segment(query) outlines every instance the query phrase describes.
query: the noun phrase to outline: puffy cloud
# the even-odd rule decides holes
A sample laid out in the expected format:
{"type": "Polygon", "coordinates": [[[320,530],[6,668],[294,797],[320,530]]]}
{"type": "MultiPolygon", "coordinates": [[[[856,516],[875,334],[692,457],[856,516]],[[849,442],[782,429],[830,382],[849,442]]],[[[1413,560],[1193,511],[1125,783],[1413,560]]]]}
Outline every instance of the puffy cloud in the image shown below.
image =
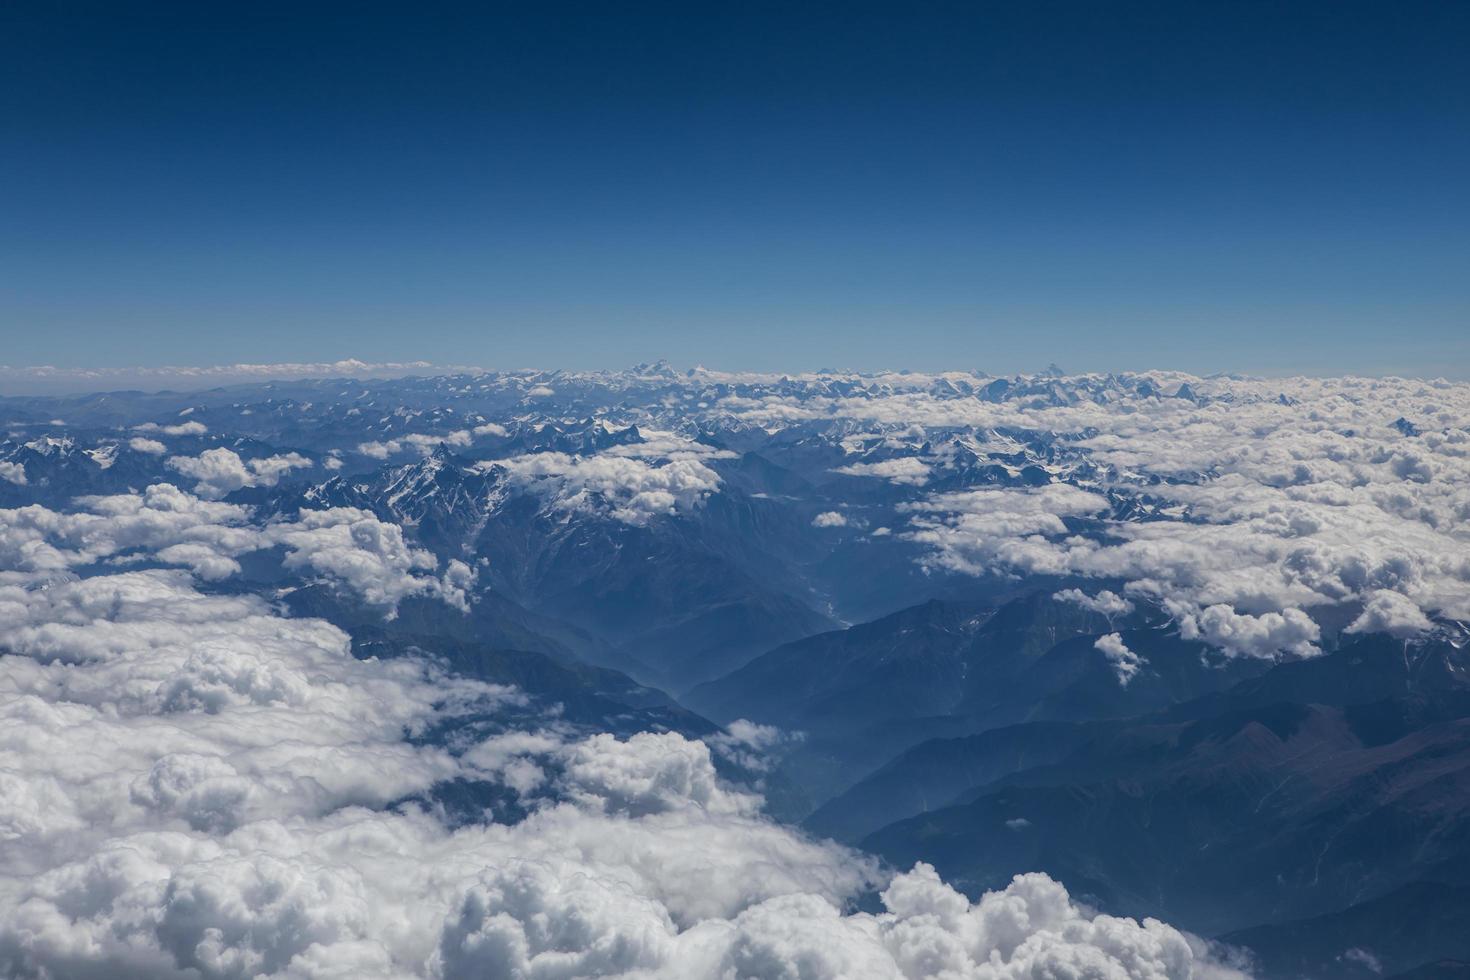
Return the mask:
{"type": "Polygon", "coordinates": [[[1126,687],[1141,668],[1143,661],[1138,655],[1128,648],[1118,633],[1114,632],[1098,638],[1094,644],[1095,648],[1102,652],[1111,666],[1120,684],[1126,687]]]}
{"type": "Polygon", "coordinates": [[[1320,638],[1320,628],[1306,613],[1298,609],[1288,609],[1283,613],[1269,612],[1256,616],[1239,613],[1228,605],[1216,604],[1197,612],[1184,612],[1180,618],[1180,635],[1187,640],[1200,640],[1232,655],[1267,658],[1282,651],[1304,657],[1320,653],[1314,644],[1320,638]]]}
{"type": "MultiPolygon", "coordinates": [[[[200,592],[187,571],[156,568],[32,582],[11,560],[36,558],[24,548],[0,553],[0,567],[20,577],[0,581],[0,630],[8,645],[0,701],[0,972],[15,976],[192,978],[553,977],[600,975],[652,978],[785,977],[1231,977],[1188,937],[1165,925],[1091,914],[1045,875],[1027,875],[972,904],[924,865],[892,877],[852,850],[806,837],[761,815],[759,797],[718,778],[708,745],[673,733],[586,737],[559,728],[439,741],[428,736],[465,718],[517,717],[526,700],[514,691],[447,675],[420,658],[357,659],[345,633],[318,619],[285,619],[262,597],[200,592]],[[437,784],[497,780],[520,794],[530,814],[518,822],[450,821],[428,800],[437,784]],[[851,912],[852,900],[873,886],[883,886],[883,912],[851,912]]],[[[202,540],[226,549],[265,540],[370,592],[386,578],[429,568],[393,532],[346,508],[255,527],[246,509],[199,500],[168,486],[137,496],[93,498],[81,514],[10,510],[63,559],[114,554],[126,544],[202,540]]],[[[761,726],[731,726],[730,738],[753,750],[780,740],[761,726]]]]}
{"type": "Polygon", "coordinates": [[[606,447],[599,455],[608,456],[622,456],[668,460],[694,459],[701,460],[739,458],[737,453],[705,444],[673,432],[649,428],[640,430],[640,441],[606,447]]]}
{"type": "Polygon", "coordinates": [[[769,424],[829,425],[841,433],[858,424],[891,435],[916,424],[926,427],[926,443],[941,445],[937,427],[960,431],[953,438],[1004,463],[1023,453],[1059,487],[1091,495],[1097,506],[1049,511],[1028,498],[1035,490],[1012,487],[934,495],[909,506],[908,537],[929,546],[926,565],[972,574],[1052,574],[1122,581],[1130,599],[1149,598],[1165,604],[1199,638],[1217,637],[1226,652],[1241,655],[1311,654],[1318,640],[1304,618],[1309,610],[1330,606],[1372,607],[1357,629],[1380,623],[1406,634],[1432,627],[1433,617],[1470,618],[1470,386],[1396,379],[1292,379],[1265,381],[1154,374],[1017,380],[995,402],[976,398],[961,381],[909,378],[902,389],[873,377],[864,394],[797,399],[799,421],[776,420],[776,396],[751,402],[769,424]],[[1159,396],[1184,384],[1192,390],[1189,398],[1159,396]]]}
{"type": "Polygon", "coordinates": [[[27,474],[23,464],[12,461],[0,461],[0,478],[18,486],[26,486],[28,482],[27,474]]]}
{"type": "Polygon", "coordinates": [[[1068,570],[1067,543],[1057,544],[1053,540],[1069,533],[1064,518],[1088,517],[1108,509],[1108,500],[1098,494],[1062,483],[1027,489],[990,489],[941,494],[902,508],[918,515],[908,536],[934,548],[930,560],[933,564],[972,575],[1008,569],[1031,573],[1059,573],[1068,570]]]}
{"type": "Polygon", "coordinates": [[[189,568],[205,579],[218,580],[238,573],[240,555],[281,545],[286,567],[315,579],[327,580],[355,591],[366,602],[393,610],[406,595],[429,594],[464,608],[475,576],[467,564],[452,559],[436,577],[437,559],[429,552],[408,547],[398,525],[386,524],[366,512],[348,508],[301,512],[297,520],[282,519],[262,526],[250,525],[250,508],[200,499],[169,484],[156,484],[139,494],[79,498],[77,512],[61,513],[35,505],[14,510],[0,510],[0,578],[40,579],[105,560],[116,563],[142,559],[189,568]]]}
{"type": "Polygon", "coordinates": [[[605,511],[617,520],[631,524],[643,524],[654,517],[691,511],[720,488],[720,476],[697,458],[681,457],[659,462],[609,452],[588,456],[575,456],[558,452],[544,452],[478,464],[483,469],[503,468],[517,483],[547,498],[555,509],[567,511],[605,511]]]}
{"type": "Polygon", "coordinates": [[[877,462],[865,463],[856,463],[837,468],[833,472],[854,476],[881,478],[896,484],[918,486],[927,483],[930,477],[930,468],[924,461],[907,456],[877,462]]]}
{"type": "Polygon", "coordinates": [[[494,432],[499,426],[481,426],[474,430],[457,430],[441,434],[410,433],[382,441],[371,441],[360,443],[357,448],[358,453],[377,459],[385,459],[402,452],[411,450],[427,457],[441,444],[457,448],[462,448],[471,445],[475,436],[488,432],[494,432]]]}
{"type": "Polygon", "coordinates": [[[64,514],[36,505],[0,512],[0,582],[6,577],[44,577],[108,559],[118,560],[134,552],[165,563],[189,566],[208,578],[222,577],[214,573],[223,567],[226,575],[238,570],[234,556],[261,547],[257,531],[243,527],[249,511],[233,505],[203,501],[170,485],[158,483],[140,494],[82,498],[77,502],[82,510],[64,514]]]}
{"type": "Polygon", "coordinates": [[[161,455],[168,451],[165,444],[159,441],[143,437],[132,437],[128,444],[133,451],[152,455],[161,455]]]}
{"type": "Polygon", "coordinates": [[[1094,596],[1090,596],[1078,589],[1073,588],[1060,591],[1054,594],[1054,598],[1071,603],[1087,610],[1101,614],[1109,618],[1126,615],[1134,611],[1135,607],[1133,602],[1109,590],[1101,590],[1094,596]]]}
{"type": "Polygon", "coordinates": [[[622,742],[611,734],[599,734],[575,746],[567,755],[561,786],[570,799],[604,812],[637,816],[661,813],[692,805],[710,813],[753,814],[759,809],[758,798],[725,790],[717,782],[708,747],[703,742],[642,732],[622,742]]]}
{"type": "Polygon", "coordinates": [[[156,433],[172,436],[197,436],[206,434],[208,430],[207,426],[195,420],[167,425],[152,422],[139,425],[133,427],[134,431],[156,433]]]}
{"type": "Polygon", "coordinates": [[[430,552],[409,547],[399,526],[382,522],[369,513],[352,508],[334,508],[320,511],[302,510],[297,520],[269,525],[263,533],[266,540],[288,548],[284,563],[287,568],[310,572],[345,584],[369,603],[394,609],[404,596],[430,592],[464,609],[467,603],[466,590],[473,584],[473,572],[464,562],[451,559],[442,578],[435,579],[427,575],[437,568],[437,560],[430,552]]]}
{"type": "Polygon", "coordinates": [[[1417,604],[1400,593],[1385,588],[1374,592],[1365,603],[1363,611],[1345,630],[1350,633],[1365,632],[1381,632],[1404,638],[1416,636],[1432,628],[1433,624],[1424,614],[1417,604]]]}
{"type": "Polygon", "coordinates": [[[274,486],[293,469],[312,467],[312,461],[296,452],[246,461],[227,447],[206,450],[196,457],[173,456],[167,462],[168,467],[196,480],[195,492],[207,497],[217,498],[245,487],[274,486]]]}
{"type": "Polygon", "coordinates": [[[818,514],[812,521],[812,526],[820,528],[827,528],[844,527],[848,525],[848,520],[842,513],[835,511],[827,511],[818,514]]]}

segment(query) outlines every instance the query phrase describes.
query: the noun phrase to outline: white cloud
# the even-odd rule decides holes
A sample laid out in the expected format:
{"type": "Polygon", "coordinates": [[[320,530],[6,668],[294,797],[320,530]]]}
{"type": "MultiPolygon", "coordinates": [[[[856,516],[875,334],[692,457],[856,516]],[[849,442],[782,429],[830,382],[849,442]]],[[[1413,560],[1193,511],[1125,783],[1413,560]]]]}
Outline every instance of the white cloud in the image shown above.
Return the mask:
{"type": "Polygon", "coordinates": [[[1055,599],[1071,603],[1087,610],[1101,614],[1111,619],[1118,616],[1126,615],[1134,611],[1135,607],[1133,602],[1109,590],[1101,590],[1094,596],[1090,596],[1078,589],[1073,588],[1060,591],[1054,594],[1055,599]]]}
{"type": "Polygon", "coordinates": [[[286,546],[285,567],[315,574],[345,584],[369,603],[393,609],[407,595],[431,593],[461,608],[466,608],[467,592],[475,575],[463,561],[451,560],[442,578],[431,578],[438,560],[429,552],[407,546],[400,526],[379,521],[372,514],[352,508],[334,508],[320,511],[302,510],[295,521],[267,525],[263,533],[266,540],[286,546]]]}
{"type": "Polygon", "coordinates": [[[835,511],[827,511],[819,514],[812,520],[812,526],[820,528],[827,528],[844,527],[848,525],[848,520],[842,513],[835,511]]]}
{"type": "Polygon", "coordinates": [[[196,479],[195,492],[210,498],[217,498],[244,487],[275,486],[282,477],[294,469],[312,467],[311,460],[295,452],[247,461],[228,448],[215,448],[204,451],[196,457],[173,456],[168,459],[167,465],[186,476],[196,479]]]}
{"type": "Polygon", "coordinates": [[[1320,636],[1320,628],[1307,614],[1298,609],[1287,609],[1283,613],[1269,612],[1258,615],[1243,614],[1224,604],[1216,604],[1197,612],[1185,612],[1180,617],[1180,635],[1187,640],[1199,640],[1232,655],[1268,658],[1282,651],[1300,656],[1312,656],[1319,652],[1315,645],[1320,636]]]}
{"type": "MultiPolygon", "coordinates": [[[[1013,487],[932,496],[912,507],[907,536],[928,546],[927,565],[970,574],[1053,574],[1123,581],[1128,596],[1163,601],[1196,636],[1238,655],[1312,654],[1317,643],[1305,611],[1330,605],[1373,606],[1357,629],[1380,623],[1406,634],[1432,627],[1432,617],[1470,619],[1470,414],[1470,386],[1399,379],[1202,379],[1163,374],[1119,379],[1084,378],[1049,384],[1043,393],[994,402],[911,389],[939,383],[910,379],[910,389],[837,399],[804,399],[801,417],[879,428],[946,425],[977,432],[1003,426],[1011,443],[1026,443],[1017,433],[1037,433],[1047,452],[1037,464],[1062,488],[1070,479],[1099,506],[1051,510],[1026,499],[1033,491],[1013,487]],[[1151,391],[1171,391],[1187,381],[1197,398],[1140,397],[1129,385],[1147,380],[1151,391]],[[1067,533],[1065,517],[1088,519],[1085,534],[1067,533]],[[1127,511],[1134,501],[1149,511],[1141,516],[1127,511]],[[1410,430],[1395,424],[1400,417],[1416,421],[1410,430]],[[1125,515],[1115,518],[1106,492],[1125,515]],[[1385,589],[1403,600],[1375,597],[1385,589]]],[[[766,399],[757,410],[763,414],[781,401],[766,399]]],[[[997,441],[985,433],[971,442],[997,441]]]]}
{"type": "Polygon", "coordinates": [[[181,389],[200,388],[236,382],[240,383],[311,378],[386,378],[433,374],[480,372],[480,368],[452,365],[436,365],[423,361],[369,363],[354,358],[334,362],[214,365],[210,366],[173,366],[134,368],[59,368],[51,366],[12,367],[0,365],[0,376],[11,388],[37,392],[86,391],[153,386],[181,389]]]}
{"type": "Polygon", "coordinates": [[[1138,655],[1128,648],[1118,633],[1114,632],[1098,638],[1093,646],[1105,655],[1118,680],[1119,684],[1126,687],[1141,668],[1143,661],[1138,655]]]}
{"type": "Polygon", "coordinates": [[[150,422],[132,427],[134,431],[145,432],[155,432],[171,436],[196,436],[206,434],[208,430],[207,426],[197,421],[189,421],[184,423],[165,425],[150,422]]]}
{"type": "Polygon", "coordinates": [[[1430,630],[1433,624],[1424,614],[1417,604],[1400,593],[1386,589],[1374,591],[1365,604],[1363,611],[1345,630],[1350,633],[1365,632],[1384,632],[1400,638],[1409,638],[1430,630]]]}
{"type": "Polygon", "coordinates": [[[724,730],[704,739],[714,753],[754,772],[768,772],[787,750],[805,739],[804,733],[797,731],[786,731],[775,726],[760,724],[744,719],[738,719],[729,723],[724,730]]]}
{"type": "Polygon", "coordinates": [[[166,445],[159,441],[142,437],[132,437],[128,444],[133,451],[152,455],[163,455],[167,450],[166,445]]]}
{"type": "Polygon", "coordinates": [[[481,434],[482,429],[489,431],[485,425],[473,430],[457,430],[440,434],[411,433],[382,441],[371,441],[360,443],[357,448],[358,453],[377,459],[385,459],[402,452],[411,450],[423,456],[428,456],[441,444],[456,448],[463,448],[472,444],[474,436],[481,434]]]}
{"type": "MultiPolygon", "coordinates": [[[[201,593],[185,571],[163,569],[32,580],[42,544],[68,563],[70,547],[103,557],[130,543],[206,542],[225,550],[264,540],[285,545],[305,565],[366,583],[428,568],[394,534],[354,511],[326,512],[275,525],[251,526],[247,510],[158,487],[141,496],[95,498],[77,515],[32,508],[4,512],[6,529],[21,515],[30,546],[0,552],[0,630],[8,640],[0,702],[0,840],[0,963],[12,975],[138,978],[340,978],[622,975],[647,980],[742,976],[961,978],[1141,976],[1173,979],[1239,976],[1213,963],[1201,945],[1164,924],[1093,915],[1045,875],[1027,875],[972,904],[923,865],[891,878],[855,851],[809,838],[760,815],[760,797],[719,780],[707,745],[672,733],[581,737],[557,730],[506,732],[455,747],[414,738],[465,716],[492,717],[525,702],[516,692],[445,675],[417,658],[357,660],[341,630],[317,619],[287,619],[256,596],[201,593]],[[503,779],[532,811],[521,823],[450,823],[433,807],[393,804],[449,779],[503,779]],[[885,886],[882,913],[844,911],[870,885],[885,886]]],[[[729,734],[751,750],[778,737],[756,725],[729,734]]]]}
{"type": "Polygon", "coordinates": [[[262,546],[258,532],[241,526],[249,515],[246,509],[227,504],[206,502],[166,484],[152,485],[142,494],[78,499],[76,512],[60,513],[37,505],[0,512],[0,583],[7,577],[42,580],[67,570],[138,551],[161,561],[190,567],[205,577],[214,578],[239,571],[233,557],[262,546]]]}
{"type": "Polygon", "coordinates": [[[718,491],[721,482],[718,474],[696,458],[682,457],[661,462],[608,453],[580,457],[558,452],[544,452],[478,464],[481,470],[502,468],[520,485],[546,497],[554,508],[566,511],[605,511],[617,520],[631,524],[643,524],[654,517],[690,511],[701,505],[709,495],[718,491]]]}
{"type": "Polygon", "coordinates": [[[23,464],[11,461],[0,461],[0,478],[18,486],[26,486],[28,482],[26,471],[23,464]]]}
{"type": "Polygon", "coordinates": [[[640,441],[607,447],[598,454],[604,456],[620,456],[669,460],[695,459],[701,460],[738,458],[738,454],[728,450],[723,450],[672,432],[649,428],[640,429],[640,441]]]}
{"type": "Polygon", "coordinates": [[[931,563],[957,571],[973,574],[1010,570],[1032,573],[1061,573],[1068,569],[1066,545],[1054,541],[1069,532],[1063,518],[1089,517],[1106,509],[1108,500],[1094,493],[1059,483],[1036,488],[1018,489],[988,489],[942,494],[901,508],[917,515],[910,537],[934,548],[931,563]]]}
{"type": "Polygon", "coordinates": [[[426,594],[464,608],[475,576],[471,568],[455,559],[437,576],[437,560],[429,552],[407,546],[399,526],[383,523],[364,511],[348,508],[301,512],[296,520],[280,520],[261,526],[252,526],[250,508],[200,499],[165,483],[136,494],[79,498],[77,512],[59,513],[36,505],[0,513],[0,580],[43,581],[69,570],[106,560],[115,563],[144,557],[170,565],[185,567],[209,581],[239,573],[239,555],[282,545],[285,566],[316,580],[328,581],[356,592],[364,601],[392,612],[404,596],[426,594]]]}
{"type": "Polygon", "coordinates": [[[930,477],[930,470],[927,464],[915,457],[901,457],[893,459],[869,463],[856,463],[837,468],[833,472],[854,476],[881,478],[896,484],[918,486],[927,483],[930,477]]]}

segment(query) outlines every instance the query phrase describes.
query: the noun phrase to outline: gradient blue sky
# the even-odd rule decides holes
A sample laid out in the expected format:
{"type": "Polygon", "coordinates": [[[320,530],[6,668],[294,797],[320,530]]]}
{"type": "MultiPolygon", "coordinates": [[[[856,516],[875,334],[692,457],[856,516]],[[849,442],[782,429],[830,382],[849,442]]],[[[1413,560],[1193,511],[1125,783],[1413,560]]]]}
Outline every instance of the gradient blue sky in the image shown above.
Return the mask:
{"type": "Polygon", "coordinates": [[[681,4],[21,3],[0,9],[0,363],[111,366],[360,358],[517,366],[614,367],[658,357],[725,368],[868,367],[1101,370],[1154,367],[1252,372],[1470,374],[1470,3],[1320,2],[681,4]]]}

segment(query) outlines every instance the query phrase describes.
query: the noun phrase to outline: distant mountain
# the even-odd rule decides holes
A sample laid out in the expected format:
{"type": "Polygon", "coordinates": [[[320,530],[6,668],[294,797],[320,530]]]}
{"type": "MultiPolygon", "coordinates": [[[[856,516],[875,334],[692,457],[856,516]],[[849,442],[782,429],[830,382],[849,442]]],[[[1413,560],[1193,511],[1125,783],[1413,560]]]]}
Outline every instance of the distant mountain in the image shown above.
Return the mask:
{"type": "MultiPolygon", "coordinates": [[[[502,467],[479,465],[440,446],[420,461],[356,477],[340,477],[274,501],[277,510],[342,506],[358,507],[404,527],[414,541],[445,557],[466,559],[480,569],[481,584],[539,614],[568,623],[597,638],[599,645],[583,652],[675,688],[725,672],[770,646],[829,627],[832,620],[797,597],[809,591],[792,567],[811,552],[801,547],[786,505],[729,487],[692,512],[657,516],[639,524],[620,519],[589,496],[585,506],[570,511],[519,483],[502,467]]],[[[736,467],[748,479],[778,479],[768,470],[752,478],[749,458],[736,467]]]]}
{"type": "Polygon", "coordinates": [[[987,618],[982,607],[972,603],[941,602],[936,600],[859,626],[824,633],[773,649],[728,675],[691,690],[684,700],[718,719],[748,718],[819,735],[852,731],[886,721],[948,713],[964,685],[969,665],[965,657],[975,633],[987,618]]]}
{"type": "MultiPolygon", "coordinates": [[[[1142,721],[1099,727],[1062,759],[1000,776],[959,795],[952,805],[899,821],[867,837],[864,844],[901,866],[921,854],[952,878],[978,890],[1024,868],[1044,868],[1108,907],[1133,914],[1165,915],[1207,934],[1325,913],[1419,880],[1461,880],[1470,870],[1470,692],[1459,685],[1438,692],[1345,706],[1281,703],[1229,712],[1192,722],[1142,721]]],[[[1056,733],[1046,733],[1043,745],[1055,745],[1056,733]]],[[[852,792],[870,796],[878,786],[852,792]]]]}
{"type": "Polygon", "coordinates": [[[822,805],[802,823],[814,833],[854,843],[889,823],[950,805],[966,790],[997,781],[1008,774],[1058,762],[1094,736],[1097,725],[1060,722],[1034,722],[957,738],[932,739],[905,751],[854,786],[822,805]]]}
{"type": "MultiPolygon", "coordinates": [[[[1446,959],[1433,961],[1394,975],[1390,980],[1465,980],[1470,977],[1470,960],[1462,959],[1446,959]]],[[[1451,923],[1451,928],[1458,929],[1463,918],[1451,923]]]]}
{"type": "Polygon", "coordinates": [[[1470,884],[1426,881],[1405,885],[1379,897],[1315,918],[1261,926],[1226,934],[1221,940],[1251,950],[1260,975],[1270,978],[1328,977],[1369,978],[1391,975],[1416,980],[1459,980],[1470,975],[1470,897],[1470,884]]]}
{"type": "Polygon", "coordinates": [[[1128,717],[1186,701],[1267,669],[1262,661],[1210,659],[1206,647],[1181,640],[1145,611],[1115,619],[1054,597],[1054,586],[994,603],[986,600],[931,601],[869,623],[811,637],[772,650],[726,676],[684,694],[684,702],[718,721],[745,718],[804,732],[807,740],[786,761],[795,782],[811,786],[815,796],[834,796],[903,751],[930,738],[960,736],[1032,721],[1089,721],[1128,717]],[[1122,634],[1145,659],[1145,667],[1125,685],[1095,641],[1118,625],[1155,623],[1122,634]]]}
{"type": "MultiPolygon", "coordinates": [[[[714,733],[717,726],[685,709],[663,692],[640,684],[620,672],[582,663],[556,642],[536,634],[519,623],[479,611],[468,616],[436,600],[410,597],[401,601],[398,616],[388,621],[323,587],[314,585],[285,595],[285,606],[295,615],[323,618],[347,631],[354,638],[353,651],[357,657],[396,657],[413,653],[431,658],[458,674],[520,689],[539,702],[522,710],[533,718],[543,715],[551,704],[559,705],[558,717],[593,731],[611,731],[624,734],[648,730],[673,730],[696,738],[714,733]]],[[[516,714],[500,709],[495,724],[504,724],[516,714]]]]}

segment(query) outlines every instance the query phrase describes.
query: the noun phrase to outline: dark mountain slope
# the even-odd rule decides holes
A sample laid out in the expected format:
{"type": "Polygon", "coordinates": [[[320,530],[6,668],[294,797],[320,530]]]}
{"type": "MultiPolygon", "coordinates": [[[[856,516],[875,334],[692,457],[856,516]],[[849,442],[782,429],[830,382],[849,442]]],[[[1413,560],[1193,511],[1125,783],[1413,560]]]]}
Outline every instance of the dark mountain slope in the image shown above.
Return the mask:
{"type": "Polygon", "coordinates": [[[1025,868],[1043,868],[1114,911],[1165,916],[1210,935],[1258,921],[1319,914],[1428,876],[1470,872],[1470,724],[1465,697],[1455,694],[1428,705],[1420,698],[1367,710],[1283,703],[1194,722],[1127,725],[1090,742],[1058,764],[1020,772],[969,792],[962,803],[890,825],[867,838],[865,844],[902,867],[921,856],[970,888],[991,887],[1025,868]],[[1389,741],[1394,717],[1425,724],[1389,741]]]}
{"type": "Polygon", "coordinates": [[[685,697],[686,702],[716,718],[731,720],[739,717],[821,733],[840,731],[895,718],[942,713],[952,706],[968,669],[963,654],[984,616],[973,604],[933,601],[866,624],[813,636],[772,650],[725,677],[699,686],[685,697]]]}
{"type": "Polygon", "coordinates": [[[1390,973],[1416,980],[1450,980],[1470,974],[1470,885],[1428,881],[1411,883],[1377,898],[1313,918],[1244,929],[1221,937],[1222,941],[1251,950],[1260,976],[1272,980],[1294,980],[1305,977],[1367,979],[1390,973]]]}
{"type": "Polygon", "coordinates": [[[853,787],[821,806],[802,823],[814,833],[854,842],[887,824],[912,815],[940,809],[954,802],[961,793],[1015,772],[1059,761],[1092,736],[1090,726],[1074,723],[1039,722],[991,730],[962,738],[930,740],[905,752],[853,787]]]}

